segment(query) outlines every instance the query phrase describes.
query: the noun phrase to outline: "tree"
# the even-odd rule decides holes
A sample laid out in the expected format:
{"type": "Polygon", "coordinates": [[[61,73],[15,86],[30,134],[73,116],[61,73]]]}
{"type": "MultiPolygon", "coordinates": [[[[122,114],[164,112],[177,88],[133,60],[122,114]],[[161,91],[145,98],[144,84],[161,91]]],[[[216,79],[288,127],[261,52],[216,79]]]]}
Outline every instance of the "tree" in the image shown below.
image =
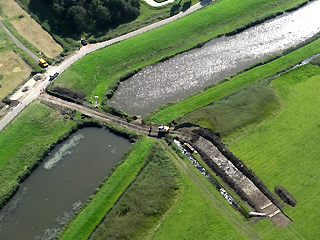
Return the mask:
{"type": "Polygon", "coordinates": [[[77,32],[82,31],[86,25],[86,18],[87,13],[85,9],[83,7],[79,6],[73,6],[69,8],[68,13],[68,18],[73,27],[75,28],[77,32]]]}

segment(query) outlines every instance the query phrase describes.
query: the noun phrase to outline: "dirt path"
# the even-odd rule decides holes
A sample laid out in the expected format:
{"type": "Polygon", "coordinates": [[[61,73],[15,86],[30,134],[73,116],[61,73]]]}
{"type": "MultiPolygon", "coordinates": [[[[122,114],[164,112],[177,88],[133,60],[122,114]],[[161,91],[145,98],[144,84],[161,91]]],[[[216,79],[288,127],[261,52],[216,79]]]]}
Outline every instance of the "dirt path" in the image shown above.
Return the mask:
{"type": "Polygon", "coordinates": [[[146,135],[148,135],[149,127],[135,122],[130,123],[128,122],[124,119],[119,118],[113,115],[105,113],[95,109],[91,109],[87,107],[79,105],[78,104],[65,101],[59,98],[57,98],[47,94],[43,94],[38,97],[38,99],[54,103],[80,112],[88,116],[93,117],[97,119],[105,122],[114,124],[120,126],[126,127],[130,130],[146,135]]]}
{"type": "MultiPolygon", "coordinates": [[[[21,102],[19,106],[14,108],[11,112],[7,113],[0,121],[0,131],[16,117],[20,111],[22,111],[27,105],[38,97],[40,93],[40,89],[46,88],[50,84],[48,75],[52,75],[56,72],[62,73],[68,68],[75,62],[81,58],[94,51],[135,36],[159,27],[168,23],[172,22],[193,12],[199,9],[212,2],[212,0],[204,0],[194,5],[187,10],[179,13],[171,17],[155,23],[113,39],[103,42],[94,44],[90,44],[82,48],[66,59],[57,66],[49,66],[45,74],[46,78],[41,84],[36,86],[32,88],[22,96],[23,101],[19,99],[21,102]]],[[[26,48],[10,33],[0,21],[0,26],[5,28],[6,33],[10,36],[12,36],[17,45],[24,50],[29,54],[33,54],[26,48]],[[20,46],[18,44],[22,45],[20,46]]],[[[34,55],[33,57],[37,62],[39,58],[34,55]]],[[[28,82],[24,85],[32,85],[28,82]]],[[[16,91],[21,91],[21,88],[16,91]]],[[[34,81],[32,78],[30,81],[34,81]]]]}

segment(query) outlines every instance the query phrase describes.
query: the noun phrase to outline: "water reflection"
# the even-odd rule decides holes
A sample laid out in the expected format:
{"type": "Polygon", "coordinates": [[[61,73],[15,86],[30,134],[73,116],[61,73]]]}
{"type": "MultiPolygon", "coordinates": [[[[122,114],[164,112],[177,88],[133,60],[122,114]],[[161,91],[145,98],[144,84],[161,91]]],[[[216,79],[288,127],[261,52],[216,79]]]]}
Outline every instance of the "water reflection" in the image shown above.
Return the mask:
{"type": "Polygon", "coordinates": [[[131,144],[128,140],[112,134],[109,130],[94,128],[85,128],[70,136],[68,140],[58,145],[37,169],[21,184],[20,188],[10,201],[0,210],[0,239],[43,239],[48,240],[53,239],[78,208],[94,193],[99,184],[110,171],[121,159],[123,154],[131,144]]]}
{"type": "Polygon", "coordinates": [[[296,11],[282,16],[278,18],[249,29],[237,35],[213,40],[200,49],[196,49],[187,53],[181,54],[165,62],[144,68],[144,69],[130,79],[122,83],[109,102],[112,106],[117,107],[130,114],[143,115],[168,102],[180,100],[191,94],[203,89],[203,87],[215,82],[236,72],[263,58],[276,52],[297,44],[305,40],[320,31],[320,23],[317,19],[320,8],[320,1],[315,1],[296,11]]]}

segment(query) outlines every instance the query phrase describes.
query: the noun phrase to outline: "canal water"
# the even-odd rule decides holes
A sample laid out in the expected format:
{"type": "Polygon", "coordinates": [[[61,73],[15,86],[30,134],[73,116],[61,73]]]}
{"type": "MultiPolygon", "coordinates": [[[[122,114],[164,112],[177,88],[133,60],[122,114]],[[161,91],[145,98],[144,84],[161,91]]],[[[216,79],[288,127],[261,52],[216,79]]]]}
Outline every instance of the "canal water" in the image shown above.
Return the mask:
{"type": "Polygon", "coordinates": [[[281,16],[251,28],[234,36],[215,39],[209,42],[199,49],[195,49],[185,53],[176,56],[167,61],[146,67],[127,81],[122,82],[112,98],[109,100],[109,104],[133,115],[144,115],[154,110],[158,107],[166,103],[183,99],[191,94],[203,89],[204,87],[216,82],[225,77],[229,77],[233,74],[241,70],[255,62],[273,54],[302,42],[316,33],[320,31],[320,23],[319,19],[320,5],[320,0],[308,3],[305,7],[298,10],[281,16]]]}
{"type": "Polygon", "coordinates": [[[23,182],[19,190],[0,212],[0,239],[13,240],[21,240],[36,239],[47,240],[53,238],[81,205],[86,202],[99,186],[99,184],[109,173],[111,169],[121,160],[123,155],[131,144],[128,140],[110,133],[110,130],[95,128],[86,128],[78,131],[74,134],[70,136],[68,140],[58,145],[37,169],[32,173],[30,177],[23,182]]]}

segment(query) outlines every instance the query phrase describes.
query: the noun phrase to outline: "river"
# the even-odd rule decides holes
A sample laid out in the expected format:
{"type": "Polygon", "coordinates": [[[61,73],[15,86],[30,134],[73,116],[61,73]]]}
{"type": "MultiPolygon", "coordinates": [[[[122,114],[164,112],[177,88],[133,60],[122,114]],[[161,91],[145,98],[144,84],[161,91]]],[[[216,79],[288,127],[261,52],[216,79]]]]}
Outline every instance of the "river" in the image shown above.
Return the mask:
{"type": "Polygon", "coordinates": [[[320,31],[319,13],[320,11],[320,1],[314,1],[296,11],[290,13],[286,13],[281,16],[251,28],[234,36],[214,39],[206,44],[201,48],[192,50],[174,57],[167,61],[148,66],[144,68],[138,73],[126,81],[122,82],[112,98],[109,100],[109,104],[133,115],[144,115],[154,110],[158,107],[169,102],[181,100],[211,84],[225,77],[229,77],[233,74],[257,61],[261,60],[266,57],[302,42],[316,33],[320,31]]]}
{"type": "Polygon", "coordinates": [[[78,131],[74,134],[66,141],[58,145],[37,169],[21,184],[20,188],[14,196],[5,206],[0,212],[0,239],[10,239],[20,240],[37,239],[48,240],[53,238],[81,205],[86,202],[99,186],[99,182],[103,181],[104,177],[108,176],[111,169],[121,160],[123,155],[131,144],[128,140],[113,134],[108,130],[95,128],[86,128],[78,131]]]}

